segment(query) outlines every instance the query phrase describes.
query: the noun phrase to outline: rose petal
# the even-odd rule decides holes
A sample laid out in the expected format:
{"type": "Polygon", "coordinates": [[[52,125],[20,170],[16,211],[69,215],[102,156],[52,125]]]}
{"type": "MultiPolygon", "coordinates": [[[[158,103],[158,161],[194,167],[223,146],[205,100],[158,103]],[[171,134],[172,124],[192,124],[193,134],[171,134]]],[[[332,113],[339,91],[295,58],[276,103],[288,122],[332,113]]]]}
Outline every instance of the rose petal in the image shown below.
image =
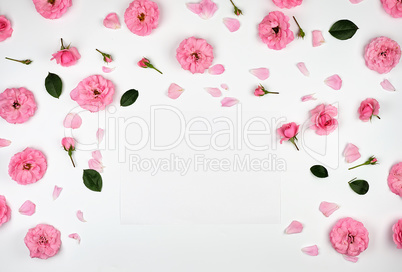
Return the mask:
{"type": "Polygon", "coordinates": [[[337,204],[333,203],[331,203],[323,201],[323,202],[320,203],[319,209],[324,215],[324,216],[328,217],[334,212],[338,209],[339,209],[339,206],[337,204]]]}
{"type": "Polygon", "coordinates": [[[349,1],[353,4],[357,4],[363,1],[364,0],[351,0],[349,1]]]}
{"type": "Polygon", "coordinates": [[[78,210],[76,214],[77,218],[82,222],[87,222],[83,217],[83,212],[80,210],[78,210]]]}
{"type": "Polygon", "coordinates": [[[384,90],[390,91],[394,91],[396,90],[394,86],[386,79],[384,79],[380,84],[384,90]]]}
{"type": "Polygon", "coordinates": [[[225,18],[224,17],[223,22],[227,28],[228,28],[230,32],[234,32],[238,30],[240,28],[240,24],[239,20],[238,20],[234,18],[225,18]]]}
{"type": "Polygon", "coordinates": [[[118,15],[115,13],[109,13],[105,18],[103,21],[103,25],[108,28],[113,29],[117,29],[121,28],[121,26],[118,15]]]}
{"type": "Polygon", "coordinates": [[[98,141],[98,143],[101,143],[104,137],[104,130],[101,128],[99,128],[96,133],[96,137],[98,141]]]}
{"type": "Polygon", "coordinates": [[[217,64],[213,66],[208,69],[208,72],[213,75],[218,75],[222,74],[225,70],[224,66],[220,64],[217,64]]]}
{"type": "Polygon", "coordinates": [[[285,233],[288,234],[292,234],[299,233],[303,230],[303,226],[299,221],[293,220],[295,221],[292,221],[290,225],[285,229],[285,233]]]}
{"type": "Polygon", "coordinates": [[[239,100],[235,98],[230,97],[226,97],[222,99],[221,102],[222,107],[231,107],[237,104],[238,104],[239,100]]]}
{"type": "Polygon", "coordinates": [[[76,233],[71,233],[73,234],[69,234],[68,237],[73,239],[77,240],[78,244],[80,244],[81,239],[79,235],[76,233]]]}
{"type": "Polygon", "coordinates": [[[208,19],[212,17],[216,11],[218,9],[216,4],[210,0],[202,0],[201,2],[197,3],[187,3],[186,5],[188,9],[198,15],[202,18],[204,19],[208,19]]]}
{"type": "Polygon", "coordinates": [[[11,141],[9,140],[4,139],[0,138],[0,147],[5,147],[10,145],[11,143],[11,141]]]}
{"type": "Polygon", "coordinates": [[[304,62],[301,62],[297,63],[297,66],[301,73],[306,76],[309,76],[310,74],[307,68],[306,67],[304,62]]]}
{"type": "Polygon", "coordinates": [[[312,245],[314,246],[310,246],[302,248],[301,251],[306,254],[312,256],[317,256],[319,252],[318,253],[318,249],[317,245],[312,245]]]}
{"type": "Polygon", "coordinates": [[[172,99],[177,99],[184,91],[184,89],[178,85],[174,83],[173,83],[169,86],[168,93],[168,97],[172,99]]]}
{"type": "Polygon", "coordinates": [[[326,85],[327,85],[333,89],[335,90],[339,90],[342,86],[342,80],[339,76],[339,75],[336,74],[329,77],[324,81],[326,85]]]}
{"type": "Polygon", "coordinates": [[[95,159],[90,159],[88,162],[88,164],[89,168],[94,170],[100,173],[104,172],[103,171],[103,167],[104,167],[102,163],[102,162],[99,161],[95,159]]]}
{"type": "Polygon", "coordinates": [[[360,153],[359,152],[359,148],[354,145],[350,143],[348,143],[345,148],[343,154],[347,163],[350,163],[355,161],[361,157],[360,153]]]}
{"type": "Polygon", "coordinates": [[[208,87],[203,89],[207,90],[206,91],[214,97],[220,97],[222,94],[223,93],[219,90],[221,89],[216,88],[212,88],[208,87]]]}
{"type": "Polygon", "coordinates": [[[270,74],[269,71],[269,69],[265,68],[255,68],[257,69],[253,69],[249,70],[250,73],[255,76],[261,80],[264,80],[268,78],[270,74]]]}
{"type": "Polygon", "coordinates": [[[301,97],[301,101],[304,102],[312,100],[316,100],[316,99],[313,95],[315,94],[308,94],[310,95],[306,95],[301,97]]]}
{"type": "Polygon", "coordinates": [[[53,200],[56,200],[58,198],[60,194],[63,189],[64,188],[56,186],[54,187],[53,196],[53,200]]]}
{"type": "Polygon", "coordinates": [[[97,151],[93,151],[92,154],[93,159],[94,159],[100,162],[102,161],[102,156],[100,150],[95,150],[97,151]]]}
{"type": "Polygon", "coordinates": [[[115,68],[111,68],[104,66],[103,65],[102,70],[104,73],[108,73],[112,72],[115,68]]]}
{"type": "Polygon", "coordinates": [[[312,30],[313,43],[313,47],[316,47],[322,45],[325,41],[322,35],[322,32],[318,30],[314,30],[313,32],[312,30]]]}
{"type": "Polygon", "coordinates": [[[224,88],[222,89],[228,90],[229,88],[227,84],[223,83],[222,85],[221,83],[221,88],[224,88]]]}
{"type": "Polygon", "coordinates": [[[23,215],[31,216],[31,215],[35,213],[36,207],[36,205],[29,200],[26,200],[19,209],[19,212],[23,215]]]}
{"type": "Polygon", "coordinates": [[[74,113],[70,113],[68,114],[67,114],[64,120],[63,124],[65,128],[69,128],[76,129],[80,127],[82,123],[82,119],[81,118],[78,114],[74,113]]]}
{"type": "Polygon", "coordinates": [[[352,256],[343,255],[344,259],[351,262],[356,263],[358,261],[358,257],[352,256]]]}

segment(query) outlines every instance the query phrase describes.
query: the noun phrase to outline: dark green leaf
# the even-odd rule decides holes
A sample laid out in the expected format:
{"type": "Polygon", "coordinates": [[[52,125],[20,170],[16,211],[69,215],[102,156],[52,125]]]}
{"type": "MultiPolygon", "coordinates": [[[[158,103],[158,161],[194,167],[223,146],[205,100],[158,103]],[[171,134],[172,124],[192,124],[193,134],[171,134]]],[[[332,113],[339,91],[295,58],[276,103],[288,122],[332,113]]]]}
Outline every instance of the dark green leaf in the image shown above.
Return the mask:
{"type": "Polygon", "coordinates": [[[126,91],[122,96],[120,101],[120,105],[124,107],[132,105],[137,99],[139,94],[137,90],[133,89],[126,91]]]}
{"type": "Polygon", "coordinates": [[[358,28],[354,23],[348,20],[340,20],[335,23],[332,26],[329,31],[330,34],[334,37],[340,40],[346,40],[352,38],[356,32],[358,28]]]}
{"type": "Polygon", "coordinates": [[[353,182],[349,182],[349,185],[353,191],[360,195],[364,195],[368,192],[369,188],[369,185],[367,181],[363,180],[354,180],[353,182]]]}
{"type": "Polygon", "coordinates": [[[324,166],[320,165],[315,165],[311,167],[310,170],[314,176],[315,174],[315,176],[320,178],[324,178],[328,177],[328,172],[326,168],[324,166]]]}
{"type": "Polygon", "coordinates": [[[49,72],[49,73],[45,80],[45,87],[48,93],[52,96],[56,98],[59,98],[62,92],[62,83],[61,78],[57,75],[49,72]]]}
{"type": "Polygon", "coordinates": [[[85,169],[83,173],[83,180],[86,187],[92,191],[101,192],[102,188],[102,178],[100,174],[96,171],[92,169],[85,169]]]}

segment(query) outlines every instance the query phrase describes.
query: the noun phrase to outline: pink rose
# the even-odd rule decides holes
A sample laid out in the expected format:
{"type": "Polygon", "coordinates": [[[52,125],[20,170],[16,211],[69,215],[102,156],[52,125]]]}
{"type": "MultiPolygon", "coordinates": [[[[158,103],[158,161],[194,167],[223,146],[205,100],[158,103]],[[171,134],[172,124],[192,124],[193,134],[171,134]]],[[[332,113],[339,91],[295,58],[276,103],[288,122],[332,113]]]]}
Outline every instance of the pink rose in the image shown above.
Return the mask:
{"type": "Polygon", "coordinates": [[[391,169],[389,173],[387,181],[388,181],[388,185],[391,191],[396,194],[402,197],[402,162],[395,164],[391,169]]]}
{"type": "Polygon", "coordinates": [[[200,38],[191,37],[182,41],[176,51],[176,57],[178,61],[183,69],[188,70],[192,73],[202,73],[211,66],[214,58],[213,51],[213,47],[209,44],[205,40],[200,38]]]}
{"type": "Polygon", "coordinates": [[[289,28],[290,24],[289,23],[289,18],[279,11],[273,11],[268,14],[261,22],[258,27],[259,35],[261,39],[270,49],[279,50],[283,49],[288,44],[294,39],[294,34],[289,28]]]}
{"type": "Polygon", "coordinates": [[[362,223],[351,218],[347,217],[339,220],[337,222],[333,228],[330,233],[330,240],[334,249],[339,253],[344,254],[348,256],[358,256],[362,252],[367,249],[369,241],[369,234],[367,230],[362,223]]]}
{"type": "Polygon", "coordinates": [[[395,244],[396,244],[398,249],[402,249],[402,220],[401,218],[398,222],[394,224],[392,228],[393,234],[393,240],[395,244]]]}
{"type": "Polygon", "coordinates": [[[383,7],[388,14],[395,18],[399,18],[402,17],[402,4],[400,0],[381,0],[383,7]]]}
{"type": "Polygon", "coordinates": [[[81,107],[88,110],[92,112],[97,112],[100,110],[102,110],[113,101],[113,95],[115,91],[114,84],[110,81],[99,75],[93,75],[86,78],[80,82],[76,88],[71,91],[70,95],[71,99],[76,101],[81,107]]]}
{"type": "Polygon", "coordinates": [[[76,47],[71,47],[59,51],[53,54],[51,60],[55,59],[57,63],[64,67],[68,67],[76,64],[77,62],[81,57],[76,47]]]}
{"type": "Polygon", "coordinates": [[[72,6],[72,0],[33,0],[33,2],[38,13],[42,16],[47,19],[55,19],[59,18],[67,11],[70,6],[72,6]]]}
{"type": "Polygon", "coordinates": [[[295,137],[298,133],[299,127],[300,126],[293,122],[290,123],[286,124],[285,124],[277,130],[278,134],[282,137],[280,141],[281,145],[283,141],[287,141],[295,137]]]}
{"type": "Polygon", "coordinates": [[[273,3],[280,8],[285,8],[289,9],[299,5],[301,5],[303,0],[273,0],[273,3]]]}
{"type": "Polygon", "coordinates": [[[62,140],[62,145],[65,150],[65,151],[69,151],[70,149],[73,150],[75,149],[75,140],[73,138],[69,137],[64,137],[62,140]]]}
{"type": "Polygon", "coordinates": [[[147,0],[134,0],[129,6],[126,10],[124,16],[124,20],[127,26],[131,32],[137,35],[142,36],[146,36],[150,34],[152,30],[158,26],[159,12],[158,5],[154,2],[147,0]]]}
{"type": "Polygon", "coordinates": [[[11,37],[13,30],[10,22],[5,16],[1,15],[0,16],[0,42],[4,41],[5,40],[10,37],[11,37]]]}
{"type": "Polygon", "coordinates": [[[336,129],[338,125],[338,123],[335,117],[337,114],[337,108],[331,105],[320,104],[317,107],[310,111],[311,117],[311,121],[313,124],[310,128],[314,130],[315,130],[318,135],[328,135],[336,129]]]}
{"type": "Polygon", "coordinates": [[[61,235],[60,231],[50,225],[44,224],[38,224],[36,227],[29,229],[24,239],[24,241],[30,252],[30,257],[35,258],[46,259],[55,255],[59,251],[61,244],[61,238],[60,240],[61,235]]]}
{"type": "Polygon", "coordinates": [[[8,122],[14,124],[18,123],[19,124],[26,122],[31,116],[33,116],[37,108],[33,93],[25,88],[21,87],[22,88],[15,88],[7,89],[2,93],[0,95],[0,116],[8,122]]]}
{"type": "Polygon", "coordinates": [[[45,173],[47,169],[47,163],[46,159],[44,155],[41,151],[31,148],[27,148],[24,150],[16,154],[11,158],[8,169],[8,172],[11,178],[17,182],[18,184],[25,185],[34,183],[41,179],[45,173]]]}
{"type": "Polygon", "coordinates": [[[137,64],[138,66],[143,68],[147,68],[147,64],[151,63],[150,62],[148,59],[144,58],[142,58],[137,64]]]}
{"type": "Polygon", "coordinates": [[[362,101],[358,110],[359,115],[359,119],[365,122],[366,122],[372,119],[373,116],[375,116],[379,118],[378,113],[379,115],[379,110],[380,106],[377,100],[372,98],[367,98],[366,100],[362,101]]]}
{"type": "Polygon", "coordinates": [[[256,96],[264,96],[265,94],[265,92],[264,92],[262,87],[260,86],[259,86],[255,89],[254,94],[256,96]]]}
{"type": "Polygon", "coordinates": [[[0,195],[0,226],[5,223],[9,221],[11,216],[11,210],[9,206],[7,205],[6,200],[4,196],[0,195]]]}
{"type": "Polygon", "coordinates": [[[372,70],[376,71],[381,74],[390,72],[399,62],[401,55],[401,50],[399,44],[393,40],[386,37],[382,36],[373,39],[365,48],[365,52],[364,56],[367,67],[372,70]]]}

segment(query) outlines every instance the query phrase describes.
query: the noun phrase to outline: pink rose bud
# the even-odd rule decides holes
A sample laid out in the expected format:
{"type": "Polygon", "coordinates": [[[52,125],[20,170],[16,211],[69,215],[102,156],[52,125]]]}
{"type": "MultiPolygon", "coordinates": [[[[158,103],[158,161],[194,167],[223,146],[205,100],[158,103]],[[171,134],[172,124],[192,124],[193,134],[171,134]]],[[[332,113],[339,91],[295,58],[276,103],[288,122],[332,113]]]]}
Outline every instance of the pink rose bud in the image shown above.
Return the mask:
{"type": "Polygon", "coordinates": [[[260,84],[255,90],[254,93],[255,96],[263,96],[267,94],[280,94],[277,92],[271,92],[266,90],[265,87],[260,84]]]}
{"type": "Polygon", "coordinates": [[[100,51],[101,50],[96,49],[96,51],[100,53],[103,57],[104,62],[109,63],[113,61],[112,57],[111,55],[100,51]]]}
{"type": "Polygon", "coordinates": [[[378,161],[374,156],[370,156],[372,157],[369,157],[369,159],[363,163],[355,166],[348,169],[349,170],[365,165],[376,165],[378,161]]]}
{"type": "Polygon", "coordinates": [[[76,64],[76,63],[81,57],[81,56],[78,51],[77,48],[68,46],[66,48],[63,43],[63,39],[61,39],[61,50],[53,54],[51,60],[55,59],[57,64],[59,64],[64,67],[68,67],[76,64]]]}
{"type": "Polygon", "coordinates": [[[359,115],[359,119],[365,122],[369,121],[370,119],[370,122],[373,116],[374,116],[380,119],[380,118],[378,115],[380,106],[377,100],[372,98],[367,98],[366,100],[362,101],[358,110],[359,115]]]}
{"type": "Polygon", "coordinates": [[[280,143],[282,144],[283,141],[289,141],[293,143],[297,150],[299,150],[297,146],[295,141],[297,140],[296,136],[297,136],[299,128],[299,127],[300,126],[293,122],[287,124],[285,124],[277,130],[278,133],[281,137],[280,143]]]}
{"type": "Polygon", "coordinates": [[[73,162],[72,156],[72,152],[75,151],[75,140],[73,138],[69,137],[64,137],[62,140],[62,146],[64,147],[65,151],[67,151],[73,165],[75,168],[74,160],[73,162]]]}
{"type": "Polygon", "coordinates": [[[152,65],[148,59],[144,57],[144,58],[141,59],[137,64],[139,67],[144,68],[151,68],[157,71],[161,74],[163,74],[163,73],[152,65]]]}

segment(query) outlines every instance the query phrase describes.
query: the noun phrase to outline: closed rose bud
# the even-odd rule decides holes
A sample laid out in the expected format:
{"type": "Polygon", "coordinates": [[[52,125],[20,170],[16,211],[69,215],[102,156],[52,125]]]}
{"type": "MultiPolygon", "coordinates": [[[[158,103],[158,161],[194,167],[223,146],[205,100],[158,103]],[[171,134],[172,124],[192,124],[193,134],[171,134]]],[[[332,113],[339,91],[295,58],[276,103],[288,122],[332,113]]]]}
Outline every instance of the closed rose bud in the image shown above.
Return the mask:
{"type": "Polygon", "coordinates": [[[148,64],[150,63],[148,59],[144,58],[143,58],[137,63],[139,67],[146,68],[147,68],[147,64],[148,64]]]}
{"type": "Polygon", "coordinates": [[[255,89],[254,94],[256,96],[261,96],[265,95],[265,93],[261,87],[262,86],[259,86],[255,89]]]}
{"type": "Polygon", "coordinates": [[[283,141],[288,141],[292,142],[295,146],[297,150],[299,150],[297,146],[295,141],[297,140],[296,136],[297,136],[299,128],[299,127],[300,126],[293,122],[287,124],[285,124],[281,127],[277,129],[278,134],[282,137],[281,138],[280,143],[282,144],[283,141]]]}
{"type": "Polygon", "coordinates": [[[75,140],[73,138],[69,137],[64,137],[61,142],[63,147],[65,151],[67,151],[73,165],[75,168],[75,164],[72,158],[72,152],[75,151],[75,140]]]}

